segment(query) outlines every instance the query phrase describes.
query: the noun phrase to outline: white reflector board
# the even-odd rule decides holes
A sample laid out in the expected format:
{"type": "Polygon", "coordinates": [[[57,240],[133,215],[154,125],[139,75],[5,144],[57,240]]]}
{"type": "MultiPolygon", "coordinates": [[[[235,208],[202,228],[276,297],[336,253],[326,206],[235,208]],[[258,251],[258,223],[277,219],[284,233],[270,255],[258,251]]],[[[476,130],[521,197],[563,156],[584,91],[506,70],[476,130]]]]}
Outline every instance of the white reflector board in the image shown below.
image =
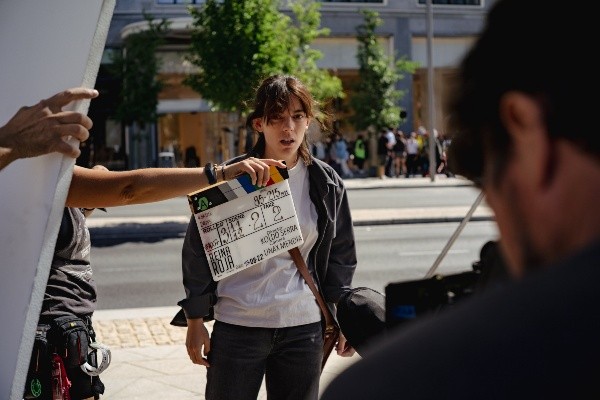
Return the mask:
{"type": "MultiPolygon", "coordinates": [[[[2,326],[0,337],[0,399],[21,399],[23,392],[34,337],[61,217],[71,177],[74,160],[55,153],[31,159],[17,160],[0,172],[0,270],[2,274],[0,281],[0,319],[2,326]]],[[[4,125],[22,106],[30,106],[64,89],[81,86],[93,88],[99,66],[116,0],[58,0],[46,1],[20,0],[0,2],[0,94],[0,126],[4,125]]],[[[89,100],[72,104],[69,108],[87,114],[89,100]]]]}

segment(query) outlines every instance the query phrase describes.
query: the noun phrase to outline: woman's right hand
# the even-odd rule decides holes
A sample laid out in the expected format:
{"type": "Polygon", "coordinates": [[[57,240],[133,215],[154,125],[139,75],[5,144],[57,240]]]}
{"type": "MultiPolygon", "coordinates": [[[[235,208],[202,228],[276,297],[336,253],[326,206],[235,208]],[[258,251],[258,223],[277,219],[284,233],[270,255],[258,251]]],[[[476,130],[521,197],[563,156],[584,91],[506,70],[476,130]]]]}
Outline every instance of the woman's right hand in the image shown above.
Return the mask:
{"type": "Polygon", "coordinates": [[[274,166],[282,168],[286,168],[285,164],[281,161],[270,159],[259,159],[251,157],[233,164],[225,166],[224,173],[227,180],[232,179],[244,173],[249,173],[253,185],[266,187],[270,177],[269,166],[274,166]]]}
{"type": "Polygon", "coordinates": [[[197,319],[187,319],[187,323],[186,346],[188,355],[193,363],[205,366],[206,367],[210,367],[210,366],[205,356],[210,352],[210,337],[208,331],[205,326],[202,318],[197,319]]]}

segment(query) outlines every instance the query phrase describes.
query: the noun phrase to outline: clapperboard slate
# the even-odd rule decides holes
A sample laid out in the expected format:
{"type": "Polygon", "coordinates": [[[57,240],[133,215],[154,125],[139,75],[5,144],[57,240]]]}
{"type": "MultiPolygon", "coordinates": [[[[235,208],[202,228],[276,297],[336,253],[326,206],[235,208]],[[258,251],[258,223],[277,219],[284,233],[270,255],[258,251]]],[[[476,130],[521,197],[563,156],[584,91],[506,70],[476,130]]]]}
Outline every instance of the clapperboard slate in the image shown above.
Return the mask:
{"type": "Polygon", "coordinates": [[[287,170],[271,166],[269,183],[264,188],[253,185],[248,174],[241,175],[235,179],[218,184],[188,195],[189,204],[196,221],[213,278],[217,281],[290,249],[300,245],[303,241],[289,185],[287,170]]]}

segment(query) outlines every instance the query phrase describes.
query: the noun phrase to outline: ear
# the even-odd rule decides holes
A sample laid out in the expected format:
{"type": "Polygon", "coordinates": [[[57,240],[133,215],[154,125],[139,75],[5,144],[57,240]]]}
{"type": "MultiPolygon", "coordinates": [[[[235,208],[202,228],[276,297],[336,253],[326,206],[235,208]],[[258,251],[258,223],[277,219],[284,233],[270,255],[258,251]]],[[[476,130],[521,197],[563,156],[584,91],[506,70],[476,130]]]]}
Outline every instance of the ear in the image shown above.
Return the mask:
{"type": "Polygon", "coordinates": [[[263,132],[263,118],[256,118],[252,120],[252,125],[255,131],[259,132],[263,132]]]}
{"type": "Polygon", "coordinates": [[[555,151],[554,144],[548,135],[541,106],[537,100],[523,92],[508,92],[501,97],[499,108],[500,117],[511,139],[514,162],[516,163],[523,178],[528,180],[535,187],[544,186],[549,184],[554,174],[555,163],[554,156],[555,151]]]}

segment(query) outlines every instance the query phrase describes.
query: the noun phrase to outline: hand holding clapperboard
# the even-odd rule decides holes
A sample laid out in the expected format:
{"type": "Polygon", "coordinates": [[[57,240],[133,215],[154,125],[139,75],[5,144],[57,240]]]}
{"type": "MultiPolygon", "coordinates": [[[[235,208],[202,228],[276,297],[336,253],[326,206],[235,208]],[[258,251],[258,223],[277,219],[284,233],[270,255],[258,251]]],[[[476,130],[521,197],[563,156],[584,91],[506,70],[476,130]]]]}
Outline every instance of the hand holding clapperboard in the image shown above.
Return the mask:
{"type": "Polygon", "coordinates": [[[245,174],[233,179],[190,194],[187,200],[194,215],[208,261],[213,279],[217,281],[300,245],[303,241],[288,181],[288,170],[270,166],[270,178],[266,187],[259,187],[252,184],[249,175],[245,174]]]}

